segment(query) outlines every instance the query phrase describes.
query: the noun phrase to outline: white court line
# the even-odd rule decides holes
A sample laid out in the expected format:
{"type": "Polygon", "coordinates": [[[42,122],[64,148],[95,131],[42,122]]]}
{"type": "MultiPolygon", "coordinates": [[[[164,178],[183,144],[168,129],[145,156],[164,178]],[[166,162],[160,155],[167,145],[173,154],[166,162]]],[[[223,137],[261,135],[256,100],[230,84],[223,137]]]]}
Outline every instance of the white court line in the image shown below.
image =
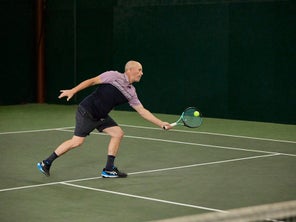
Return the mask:
{"type": "MultiPolygon", "coordinates": [[[[131,136],[125,135],[126,138],[132,138],[137,139],[148,140],[164,142],[175,143],[179,144],[190,145],[208,147],[223,149],[237,150],[241,151],[252,152],[264,153],[271,154],[277,153],[279,152],[274,152],[258,150],[250,149],[246,149],[235,147],[230,147],[213,145],[205,144],[194,143],[184,142],[180,141],[168,140],[153,138],[143,137],[131,136]]],[[[67,130],[70,129],[74,128],[72,127],[62,127],[60,128],[53,128],[37,130],[13,131],[15,132],[4,132],[0,133],[0,135],[14,134],[25,133],[43,132],[46,131],[54,131],[54,130],[58,131],[73,132],[73,130],[67,130]]],[[[283,155],[296,157],[296,154],[280,153],[283,155]]],[[[144,128],[152,129],[156,129],[158,128],[146,127],[129,126],[131,127],[144,128]]],[[[106,136],[106,134],[92,132],[92,134],[97,134],[106,136]]],[[[193,131],[181,131],[184,132],[195,132],[193,131]]],[[[279,142],[289,142],[287,141],[276,141],[279,142]]],[[[129,125],[125,125],[123,126],[127,126],[129,125]]],[[[251,136],[250,139],[252,138],[251,136]]],[[[262,139],[265,140],[267,139],[262,139]]]]}
{"type": "Polygon", "coordinates": [[[16,131],[4,132],[0,132],[0,135],[18,134],[27,133],[44,132],[49,131],[53,131],[63,129],[70,129],[74,127],[62,127],[60,128],[52,128],[46,129],[32,130],[28,130],[16,131]]]}
{"type": "Polygon", "coordinates": [[[0,192],[4,192],[18,190],[34,188],[46,186],[55,185],[65,182],[77,182],[93,180],[97,179],[101,179],[102,177],[100,176],[98,177],[94,177],[78,179],[73,180],[61,181],[47,183],[32,185],[23,186],[10,188],[2,189],[0,189],[0,192]]]}
{"type": "MultiPolygon", "coordinates": [[[[291,143],[296,143],[296,141],[283,140],[279,140],[267,138],[251,137],[247,136],[243,136],[228,134],[215,133],[199,131],[194,131],[184,130],[174,129],[171,131],[181,132],[197,134],[215,135],[220,136],[228,137],[241,138],[257,140],[269,141],[274,142],[291,143]]],[[[137,126],[133,125],[119,124],[121,126],[133,128],[151,129],[152,130],[161,130],[163,129],[153,127],[137,126]]]]}
{"type": "Polygon", "coordinates": [[[84,186],[64,182],[59,183],[61,184],[78,188],[83,189],[94,191],[108,193],[123,196],[139,199],[147,200],[156,202],[160,202],[162,203],[175,205],[193,208],[205,210],[210,211],[218,212],[227,213],[227,211],[219,210],[220,209],[211,208],[200,206],[189,204],[182,203],[170,201],[159,199],[148,197],[136,195],[125,193],[118,192],[102,189],[95,188],[84,186]]]}
{"type": "MultiPolygon", "coordinates": [[[[257,140],[268,141],[286,143],[296,143],[296,141],[283,140],[279,140],[267,138],[252,137],[235,135],[230,134],[210,133],[211,132],[194,131],[184,130],[172,129],[172,131],[179,132],[191,133],[196,134],[202,134],[213,135],[229,137],[240,138],[250,139],[257,140]]],[[[70,126],[72,127],[64,127],[54,128],[35,130],[28,130],[18,131],[4,132],[0,132],[0,135],[14,134],[23,133],[28,133],[39,132],[56,130],[63,129],[67,129],[74,128],[74,126],[70,126]]],[[[122,124],[118,124],[121,126],[133,128],[147,129],[156,130],[161,130],[163,129],[153,127],[149,127],[132,125],[122,124]]]]}
{"type": "Polygon", "coordinates": [[[227,163],[232,162],[248,160],[254,159],[271,157],[280,155],[282,154],[276,153],[272,154],[265,155],[255,156],[240,158],[226,160],[218,161],[203,163],[189,165],[185,166],[173,167],[160,169],[143,171],[139,172],[129,173],[129,175],[133,175],[146,173],[159,172],[164,171],[181,169],[193,167],[197,167],[210,165],[227,163]]]}
{"type": "MultiPolygon", "coordinates": [[[[189,165],[179,166],[175,167],[165,168],[150,170],[135,172],[129,173],[129,175],[135,175],[140,174],[157,172],[174,170],[179,169],[181,169],[195,167],[210,165],[226,163],[240,161],[254,159],[270,157],[280,155],[282,155],[278,153],[274,153],[274,154],[255,156],[240,158],[231,159],[218,161],[202,163],[189,165]]],[[[103,177],[89,177],[91,178],[73,179],[74,180],[60,181],[55,182],[40,184],[32,185],[16,187],[3,189],[0,189],[0,192],[3,192],[17,190],[33,188],[45,186],[54,185],[61,183],[68,183],[85,181],[99,179],[103,177]]]]}
{"type": "MultiPolygon", "coordinates": [[[[232,150],[250,152],[255,152],[259,153],[274,154],[279,152],[277,152],[267,151],[251,149],[247,149],[236,147],[231,147],[214,145],[206,144],[194,143],[181,141],[171,140],[160,139],[156,138],[142,137],[134,136],[124,135],[125,138],[141,139],[143,140],[156,141],[163,142],[180,144],[187,145],[198,146],[215,148],[222,149],[232,150]]],[[[283,155],[296,157],[296,154],[281,153],[279,153],[283,155]]],[[[98,132],[93,132],[90,134],[95,134],[103,136],[108,136],[107,134],[97,133],[98,132]]],[[[67,132],[71,132],[73,131],[61,129],[57,129],[57,130],[67,132]]]]}

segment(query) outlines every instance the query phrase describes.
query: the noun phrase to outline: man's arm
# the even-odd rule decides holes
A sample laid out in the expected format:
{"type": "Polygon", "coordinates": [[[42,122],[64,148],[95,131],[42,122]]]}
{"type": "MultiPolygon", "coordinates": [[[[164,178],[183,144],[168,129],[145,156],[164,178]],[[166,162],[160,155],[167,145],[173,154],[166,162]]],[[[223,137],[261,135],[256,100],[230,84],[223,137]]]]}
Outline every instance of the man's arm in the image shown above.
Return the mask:
{"type": "Polygon", "coordinates": [[[68,90],[60,90],[61,93],[58,98],[67,97],[67,101],[68,101],[78,92],[82,90],[91,86],[96,85],[101,83],[99,76],[96,76],[96,77],[88,79],[82,82],[73,88],[68,90]]]}
{"type": "Polygon", "coordinates": [[[164,122],[153,115],[150,111],[146,109],[141,105],[136,105],[138,106],[133,106],[133,107],[139,114],[140,115],[145,119],[154,124],[162,128],[164,128],[165,125],[165,129],[170,129],[172,128],[169,123],[165,122],[164,122]]]}

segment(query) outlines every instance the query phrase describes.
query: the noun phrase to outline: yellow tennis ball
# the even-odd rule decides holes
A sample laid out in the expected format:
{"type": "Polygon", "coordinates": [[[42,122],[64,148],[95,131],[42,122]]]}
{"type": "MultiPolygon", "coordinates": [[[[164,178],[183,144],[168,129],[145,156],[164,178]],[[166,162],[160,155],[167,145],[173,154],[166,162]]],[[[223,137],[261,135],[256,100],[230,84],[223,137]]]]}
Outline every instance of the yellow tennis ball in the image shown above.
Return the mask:
{"type": "Polygon", "coordinates": [[[197,117],[201,114],[197,111],[195,111],[194,114],[195,117],[197,117]]]}

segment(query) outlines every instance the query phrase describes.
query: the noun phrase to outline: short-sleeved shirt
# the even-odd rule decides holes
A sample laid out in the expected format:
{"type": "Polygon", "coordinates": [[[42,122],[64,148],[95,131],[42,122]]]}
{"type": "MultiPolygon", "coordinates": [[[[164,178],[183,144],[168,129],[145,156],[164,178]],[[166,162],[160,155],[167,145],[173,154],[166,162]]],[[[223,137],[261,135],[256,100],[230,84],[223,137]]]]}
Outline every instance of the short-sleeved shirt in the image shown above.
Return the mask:
{"type": "Polygon", "coordinates": [[[93,118],[98,120],[106,117],[111,110],[116,106],[126,103],[128,103],[132,106],[141,105],[141,103],[138,98],[135,87],[129,83],[127,75],[116,71],[108,71],[99,75],[101,83],[96,89],[96,90],[84,99],[80,104],[83,107],[91,114],[93,118]]]}

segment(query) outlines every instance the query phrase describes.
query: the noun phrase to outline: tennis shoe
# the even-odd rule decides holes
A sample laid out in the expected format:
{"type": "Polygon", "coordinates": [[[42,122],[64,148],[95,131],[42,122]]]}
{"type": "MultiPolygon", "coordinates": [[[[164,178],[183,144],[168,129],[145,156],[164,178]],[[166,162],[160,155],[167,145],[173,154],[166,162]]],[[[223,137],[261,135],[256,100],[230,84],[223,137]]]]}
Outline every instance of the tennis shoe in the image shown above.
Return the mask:
{"type": "Polygon", "coordinates": [[[50,167],[50,166],[45,164],[42,160],[41,162],[37,163],[37,167],[40,172],[47,176],[50,176],[50,171],[49,173],[50,167]]]}
{"type": "Polygon", "coordinates": [[[105,178],[123,178],[127,177],[127,174],[123,172],[120,172],[117,167],[113,167],[113,170],[110,171],[105,169],[105,167],[103,170],[101,174],[102,177],[105,178]]]}

